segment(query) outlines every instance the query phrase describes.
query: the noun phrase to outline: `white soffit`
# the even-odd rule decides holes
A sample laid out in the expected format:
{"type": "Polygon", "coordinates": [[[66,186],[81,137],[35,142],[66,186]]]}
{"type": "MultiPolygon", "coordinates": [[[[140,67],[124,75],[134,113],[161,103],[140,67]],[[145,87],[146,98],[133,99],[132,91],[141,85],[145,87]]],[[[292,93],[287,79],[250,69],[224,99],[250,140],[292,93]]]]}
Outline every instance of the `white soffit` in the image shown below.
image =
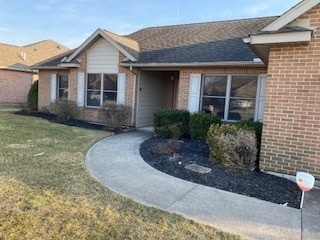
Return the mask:
{"type": "Polygon", "coordinates": [[[299,17],[320,3],[320,0],[303,0],[295,6],[281,16],[271,23],[261,30],[262,31],[277,31],[282,28],[284,27],[299,17]]]}

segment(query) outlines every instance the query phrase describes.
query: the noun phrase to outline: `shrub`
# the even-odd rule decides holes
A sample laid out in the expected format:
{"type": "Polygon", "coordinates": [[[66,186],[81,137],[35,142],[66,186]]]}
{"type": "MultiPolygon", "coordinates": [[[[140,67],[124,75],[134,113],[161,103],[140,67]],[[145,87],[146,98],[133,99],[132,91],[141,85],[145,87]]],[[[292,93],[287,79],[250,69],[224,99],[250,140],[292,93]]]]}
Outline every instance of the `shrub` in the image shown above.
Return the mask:
{"type": "Polygon", "coordinates": [[[156,137],[169,138],[181,138],[189,136],[189,125],[190,113],[186,110],[168,109],[164,109],[166,110],[160,110],[155,113],[154,114],[154,123],[155,135],[156,137]]]}
{"type": "Polygon", "coordinates": [[[239,128],[251,131],[254,131],[256,134],[257,142],[257,146],[259,147],[261,143],[262,132],[263,124],[263,123],[256,121],[258,122],[250,121],[240,121],[234,124],[239,128]]]}
{"type": "Polygon", "coordinates": [[[228,125],[224,124],[220,126],[217,124],[213,124],[209,129],[207,138],[207,142],[210,148],[210,156],[213,163],[225,166],[230,166],[238,168],[254,169],[255,164],[257,155],[257,150],[255,133],[252,131],[238,128],[234,125],[228,125]]]}
{"type": "Polygon", "coordinates": [[[35,81],[32,85],[28,93],[27,103],[30,110],[37,111],[38,107],[38,81],[35,81]]]}
{"type": "Polygon", "coordinates": [[[152,151],[154,154],[158,154],[160,155],[165,154],[178,153],[180,150],[180,144],[178,140],[176,139],[170,139],[165,143],[161,143],[155,146],[152,150],[152,151]]]}
{"type": "Polygon", "coordinates": [[[56,115],[58,123],[59,122],[64,122],[73,119],[78,119],[80,116],[80,111],[76,103],[72,101],[60,101],[62,102],[55,101],[55,102],[51,104],[49,110],[52,114],[56,115]]]}
{"type": "Polygon", "coordinates": [[[209,128],[212,124],[216,124],[220,125],[221,121],[219,117],[215,115],[211,114],[201,113],[195,113],[190,116],[190,134],[192,139],[195,140],[200,141],[204,141],[206,140],[209,128]]]}
{"type": "Polygon", "coordinates": [[[128,126],[130,125],[131,107],[126,105],[119,105],[115,103],[105,103],[101,109],[99,111],[99,118],[105,123],[109,125],[117,127],[128,126]]]}

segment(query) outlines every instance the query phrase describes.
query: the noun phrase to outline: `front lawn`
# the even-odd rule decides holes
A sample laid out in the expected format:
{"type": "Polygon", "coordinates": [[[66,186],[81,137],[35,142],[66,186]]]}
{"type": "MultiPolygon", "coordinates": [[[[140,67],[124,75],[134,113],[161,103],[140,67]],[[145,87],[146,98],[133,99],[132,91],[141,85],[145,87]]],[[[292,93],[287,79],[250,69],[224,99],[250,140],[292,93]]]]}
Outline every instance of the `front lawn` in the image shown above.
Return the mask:
{"type": "Polygon", "coordinates": [[[84,155],[90,146],[98,140],[108,136],[108,132],[81,129],[52,123],[39,118],[16,115],[0,106],[0,225],[0,239],[156,239],[241,239],[239,237],[222,232],[210,227],[195,223],[180,216],[140,205],[103,187],[89,175],[84,164],[84,155]]]}

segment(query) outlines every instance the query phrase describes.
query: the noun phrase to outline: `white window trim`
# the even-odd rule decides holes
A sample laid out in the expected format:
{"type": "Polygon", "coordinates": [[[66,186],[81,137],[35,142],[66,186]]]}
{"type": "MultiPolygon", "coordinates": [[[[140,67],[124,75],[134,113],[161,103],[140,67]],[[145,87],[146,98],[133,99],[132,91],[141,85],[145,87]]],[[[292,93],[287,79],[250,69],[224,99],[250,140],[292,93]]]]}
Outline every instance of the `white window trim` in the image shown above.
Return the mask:
{"type": "Polygon", "coordinates": [[[68,102],[70,99],[70,74],[57,74],[57,78],[56,82],[57,80],[56,87],[57,85],[56,90],[56,99],[57,101],[61,101],[61,99],[59,97],[59,93],[60,87],[59,80],[60,76],[67,76],[68,78],[68,89],[67,87],[68,95],[68,102]]]}
{"type": "Polygon", "coordinates": [[[224,118],[220,120],[224,122],[237,122],[237,120],[228,120],[229,114],[231,95],[231,91],[232,79],[233,77],[244,76],[253,77],[253,76],[257,78],[257,85],[255,101],[254,120],[255,121],[257,121],[258,110],[259,106],[258,107],[259,102],[260,92],[259,87],[261,83],[260,76],[261,75],[249,74],[204,74],[202,78],[201,91],[201,98],[200,105],[202,111],[203,99],[204,95],[203,94],[204,82],[205,76],[225,76],[227,77],[227,81],[226,92],[225,96],[220,98],[225,98],[224,118]]]}
{"type": "MultiPolygon", "coordinates": [[[[105,74],[109,74],[116,75],[117,77],[117,82],[118,80],[118,75],[120,74],[114,73],[93,73],[89,72],[91,73],[86,73],[85,81],[86,81],[85,87],[86,85],[85,92],[85,107],[90,108],[97,109],[102,108],[103,104],[103,96],[104,92],[111,92],[118,93],[117,89],[116,91],[109,90],[105,91],[103,88],[104,79],[103,76],[105,74]],[[88,75],[91,74],[100,74],[101,79],[100,94],[100,106],[90,106],[87,104],[88,86],[88,75]]],[[[99,90],[94,90],[97,91],[99,90]]]]}

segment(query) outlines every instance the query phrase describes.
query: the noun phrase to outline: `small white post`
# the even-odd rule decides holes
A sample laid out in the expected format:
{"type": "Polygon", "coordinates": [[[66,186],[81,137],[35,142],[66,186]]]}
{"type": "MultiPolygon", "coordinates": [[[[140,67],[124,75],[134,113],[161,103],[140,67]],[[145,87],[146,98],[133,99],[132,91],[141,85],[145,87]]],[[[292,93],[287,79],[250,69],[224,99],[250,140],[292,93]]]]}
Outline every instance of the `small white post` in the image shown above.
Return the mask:
{"type": "Polygon", "coordinates": [[[305,191],[302,191],[302,195],[301,200],[300,209],[302,209],[304,201],[305,191]]]}

